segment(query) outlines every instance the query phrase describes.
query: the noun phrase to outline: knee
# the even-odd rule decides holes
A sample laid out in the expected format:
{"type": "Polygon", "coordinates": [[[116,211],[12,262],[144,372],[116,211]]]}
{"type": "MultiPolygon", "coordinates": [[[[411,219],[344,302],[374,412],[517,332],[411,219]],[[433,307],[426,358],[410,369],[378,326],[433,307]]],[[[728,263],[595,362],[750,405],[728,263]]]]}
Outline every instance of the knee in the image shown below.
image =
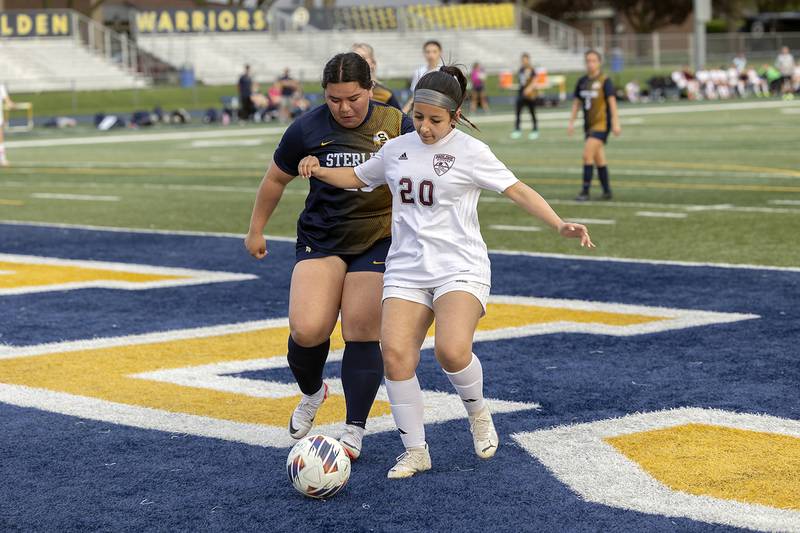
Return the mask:
{"type": "Polygon", "coordinates": [[[332,331],[322,328],[317,325],[305,324],[301,323],[297,323],[290,324],[290,334],[295,343],[303,347],[312,347],[320,345],[330,338],[332,331]]]}
{"type": "Polygon", "coordinates": [[[385,376],[389,379],[395,381],[400,381],[410,379],[415,374],[415,369],[407,353],[390,343],[382,345],[382,351],[384,370],[385,376]]]}
{"type": "Polygon", "coordinates": [[[350,320],[342,319],[342,335],[346,341],[352,341],[363,342],[380,340],[380,319],[376,319],[362,317],[350,320]]]}
{"type": "Polygon", "coordinates": [[[442,367],[449,372],[456,372],[461,370],[468,365],[472,358],[472,349],[471,345],[459,345],[453,344],[448,346],[437,345],[434,350],[437,359],[442,367]]]}

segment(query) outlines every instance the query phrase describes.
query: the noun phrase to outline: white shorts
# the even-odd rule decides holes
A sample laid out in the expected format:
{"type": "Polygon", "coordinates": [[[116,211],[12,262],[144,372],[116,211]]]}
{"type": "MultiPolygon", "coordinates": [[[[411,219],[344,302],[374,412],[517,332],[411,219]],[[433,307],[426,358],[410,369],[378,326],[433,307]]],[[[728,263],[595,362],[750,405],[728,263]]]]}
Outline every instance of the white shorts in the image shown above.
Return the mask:
{"type": "Polygon", "coordinates": [[[434,288],[410,288],[390,285],[384,286],[382,300],[390,298],[396,298],[421,304],[426,306],[433,310],[433,302],[445,294],[455,291],[462,291],[473,295],[480,303],[483,309],[482,316],[486,314],[487,302],[490,291],[490,286],[482,283],[472,281],[456,280],[434,288]]]}

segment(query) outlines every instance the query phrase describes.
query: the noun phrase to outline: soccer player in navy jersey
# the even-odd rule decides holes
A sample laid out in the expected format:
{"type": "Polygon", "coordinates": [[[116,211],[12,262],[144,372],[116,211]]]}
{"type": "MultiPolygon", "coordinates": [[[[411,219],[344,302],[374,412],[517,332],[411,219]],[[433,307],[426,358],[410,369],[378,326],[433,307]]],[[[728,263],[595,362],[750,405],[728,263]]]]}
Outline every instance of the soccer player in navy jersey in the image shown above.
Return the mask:
{"type": "MultiPolygon", "coordinates": [[[[386,254],[391,243],[391,194],[385,185],[352,190],[339,189],[312,178],[305,205],[297,224],[296,262],[290,286],[288,362],[303,395],[289,422],[290,435],[298,440],[307,434],[328,390],[322,379],[323,369],[328,355],[331,335],[341,311],[342,333],[346,344],[343,356],[341,374],[347,409],[346,424],[340,440],[351,458],[359,458],[366,420],[383,376],[383,363],[379,344],[382,288],[386,254]]],[[[302,115],[284,133],[258,191],[245,244],[251,254],[261,260],[267,253],[263,231],[287,184],[296,177],[299,162],[307,155],[314,155],[326,167],[352,167],[368,159],[389,139],[414,130],[413,122],[397,109],[371,101],[373,84],[369,64],[358,54],[352,52],[335,55],[324,67],[322,82],[326,103],[302,115]]]]}
{"type": "Polygon", "coordinates": [[[585,53],[585,60],[587,72],[576,84],[571,114],[568,125],[568,134],[572,136],[579,107],[583,109],[585,141],[583,155],[583,178],[581,191],[575,199],[577,201],[588,201],[594,166],[597,165],[598,175],[603,191],[602,200],[612,200],[606,156],[604,147],[608,140],[609,133],[619,136],[621,132],[614,86],[610,79],[601,71],[602,59],[598,51],[590,50],[585,53]]]}

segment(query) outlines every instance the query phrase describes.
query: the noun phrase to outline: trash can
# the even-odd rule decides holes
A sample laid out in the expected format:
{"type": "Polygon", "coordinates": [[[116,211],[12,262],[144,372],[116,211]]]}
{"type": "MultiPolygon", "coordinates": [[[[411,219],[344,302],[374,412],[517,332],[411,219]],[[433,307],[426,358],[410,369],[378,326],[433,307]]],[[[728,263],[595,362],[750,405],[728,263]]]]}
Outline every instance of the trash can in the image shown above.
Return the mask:
{"type": "Polygon", "coordinates": [[[184,88],[190,88],[195,86],[195,76],[193,67],[190,65],[185,65],[180,68],[179,73],[180,86],[184,88]]]}

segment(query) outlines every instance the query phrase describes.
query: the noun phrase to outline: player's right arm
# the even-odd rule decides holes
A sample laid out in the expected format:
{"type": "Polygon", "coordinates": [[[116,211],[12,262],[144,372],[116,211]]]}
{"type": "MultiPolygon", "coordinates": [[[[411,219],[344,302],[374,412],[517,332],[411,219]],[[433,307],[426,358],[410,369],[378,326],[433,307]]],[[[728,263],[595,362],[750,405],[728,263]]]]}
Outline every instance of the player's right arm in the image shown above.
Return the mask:
{"type": "Polygon", "coordinates": [[[344,167],[330,168],[321,166],[318,159],[314,156],[306,156],[298,166],[298,174],[307,179],[312,176],[335,187],[346,189],[356,189],[365,187],[367,184],[360,180],[352,167],[344,167]]]}
{"type": "Polygon", "coordinates": [[[286,186],[294,177],[284,172],[274,161],[266,173],[258,190],[251,217],[249,230],[245,240],[245,245],[250,254],[260,260],[267,255],[266,242],[262,232],[280,200],[286,186]]]}
{"type": "Polygon", "coordinates": [[[577,115],[580,104],[579,99],[575,98],[573,100],[570,118],[568,124],[568,135],[573,135],[574,131],[574,125],[577,115]]]}

